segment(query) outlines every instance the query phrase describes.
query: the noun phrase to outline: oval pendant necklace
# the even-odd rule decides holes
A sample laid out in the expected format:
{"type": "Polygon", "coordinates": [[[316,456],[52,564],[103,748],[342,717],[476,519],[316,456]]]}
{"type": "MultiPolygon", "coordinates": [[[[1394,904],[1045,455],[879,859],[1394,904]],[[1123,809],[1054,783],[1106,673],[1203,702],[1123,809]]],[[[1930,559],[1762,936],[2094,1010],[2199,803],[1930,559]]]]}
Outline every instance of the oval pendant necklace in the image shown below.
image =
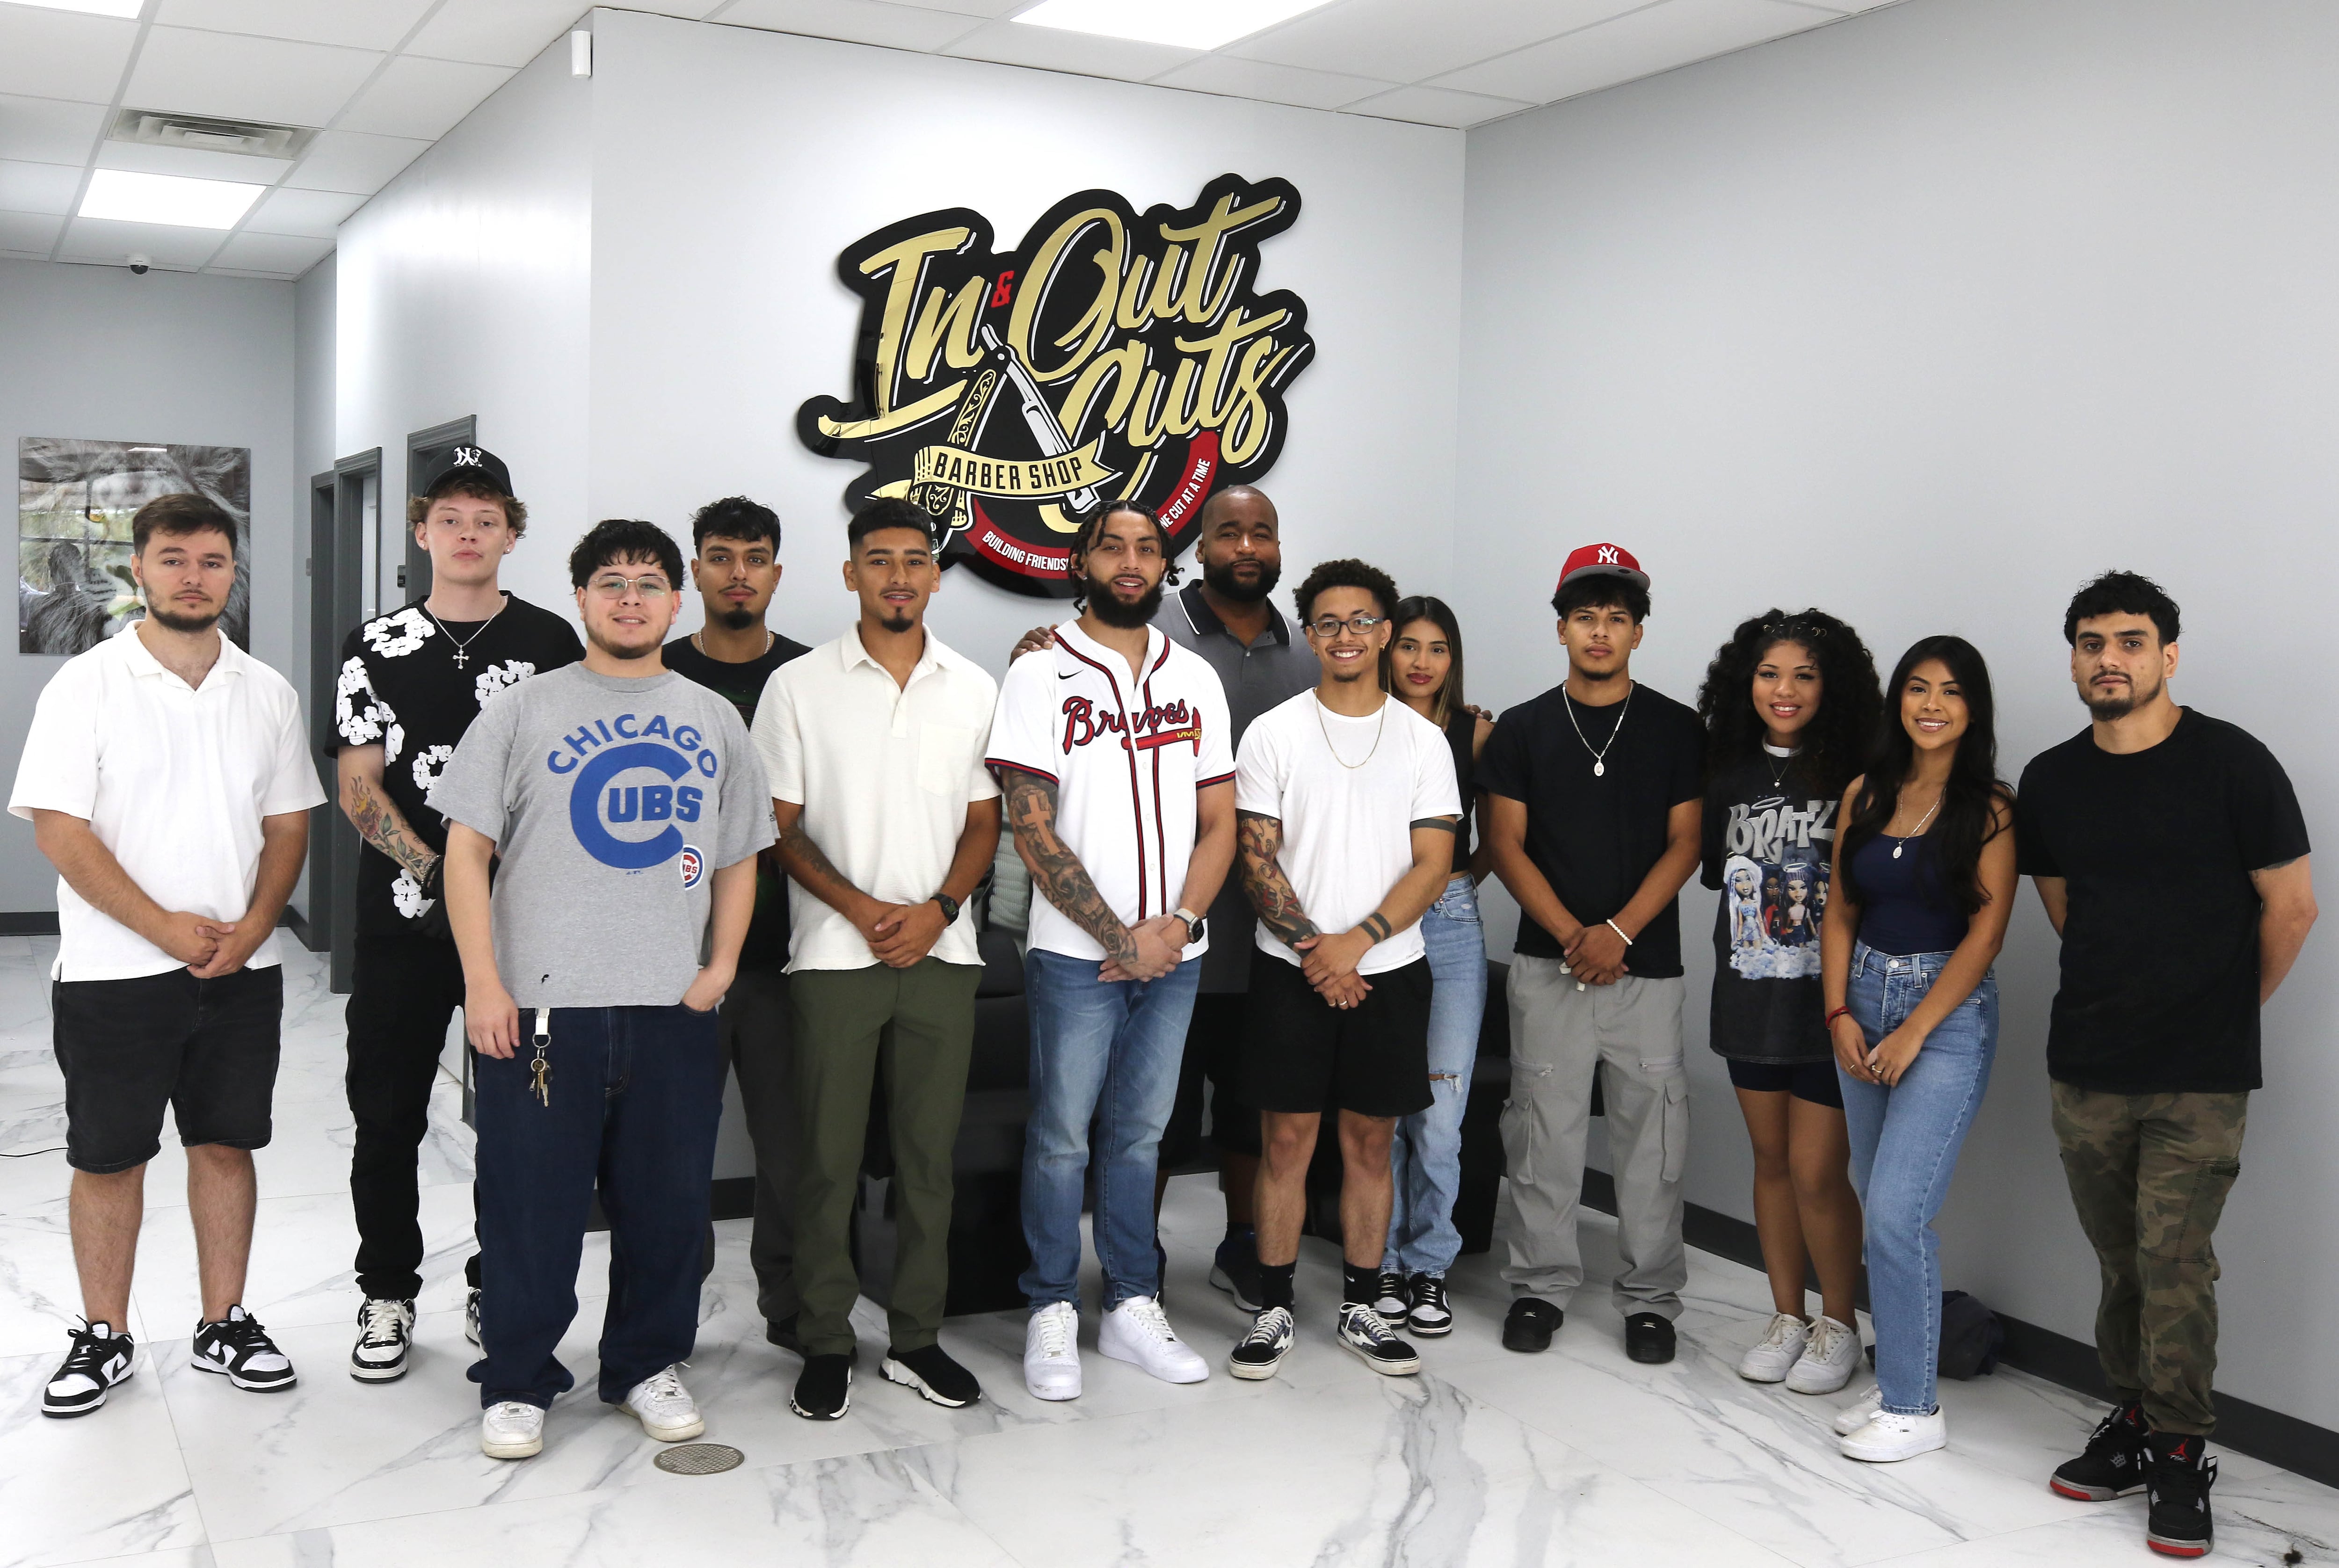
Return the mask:
{"type": "Polygon", "coordinates": [[[1607,750],[1612,749],[1621,733],[1622,725],[1628,715],[1634,686],[1628,685],[1628,692],[1615,725],[1605,743],[1595,750],[1584,735],[1575,714],[1575,700],[1563,690],[1563,698],[1580,742],[1594,757],[1594,776],[1604,777],[1604,756],[1607,750]]]}
{"type": "Polygon", "coordinates": [[[1937,796],[1936,800],[1920,819],[1910,833],[1898,839],[1892,853],[1892,858],[1900,860],[1909,840],[1922,834],[1926,825],[1939,808],[1942,796],[1937,796]]]}

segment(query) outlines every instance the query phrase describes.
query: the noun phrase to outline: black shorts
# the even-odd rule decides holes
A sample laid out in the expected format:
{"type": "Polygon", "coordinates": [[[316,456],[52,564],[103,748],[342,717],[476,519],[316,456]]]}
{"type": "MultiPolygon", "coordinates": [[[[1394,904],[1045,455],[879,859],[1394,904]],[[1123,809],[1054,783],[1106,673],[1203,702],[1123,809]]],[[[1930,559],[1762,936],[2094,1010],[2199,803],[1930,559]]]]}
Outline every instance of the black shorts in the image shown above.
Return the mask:
{"type": "Polygon", "coordinates": [[[173,1110],[183,1144],[257,1149],[271,1141],[272,1093],[279,1060],[283,991],[281,967],[270,966],[201,981],[183,969],[133,979],[53,982],[54,1047],[66,1086],[68,1165],[97,1175],[138,1168],[158,1153],[164,1109],[173,1110]]]}
{"type": "Polygon", "coordinates": [[[1187,1036],[1175,1102],[1160,1146],[1159,1163],[1165,1169],[1185,1165],[1199,1156],[1203,1130],[1207,1077],[1209,1138],[1218,1149],[1258,1155],[1261,1151],[1258,1111],[1241,1099],[1241,1065],[1248,999],[1247,992],[1206,993],[1197,994],[1187,1036]]]}
{"type": "Polygon", "coordinates": [[[1726,1058],[1730,1079],[1734,1088],[1761,1092],[1785,1092],[1806,1101],[1841,1110],[1844,1108],[1834,1060],[1788,1064],[1748,1062],[1726,1058]]]}
{"type": "Polygon", "coordinates": [[[1354,1010],[1335,1009],[1309,986],[1299,968],[1263,952],[1252,965],[1244,1081],[1246,1095],[1261,1111],[1320,1112],[1335,1107],[1371,1117],[1403,1117],[1430,1107],[1427,1044],[1432,981],[1426,959],[1366,977],[1372,989],[1354,1010]]]}

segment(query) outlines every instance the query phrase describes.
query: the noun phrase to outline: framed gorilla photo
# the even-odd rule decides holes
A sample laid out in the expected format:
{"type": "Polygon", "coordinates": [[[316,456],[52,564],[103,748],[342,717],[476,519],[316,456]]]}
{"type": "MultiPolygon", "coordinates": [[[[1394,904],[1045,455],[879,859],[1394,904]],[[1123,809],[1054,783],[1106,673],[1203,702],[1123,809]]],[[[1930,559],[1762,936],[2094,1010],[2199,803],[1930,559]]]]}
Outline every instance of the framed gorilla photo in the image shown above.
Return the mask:
{"type": "Polygon", "coordinates": [[[19,440],[19,653],[68,656],[87,650],[143,614],[132,570],[131,519],[143,504],[163,495],[189,492],[202,495],[225,509],[237,526],[236,579],[221,627],[241,647],[249,648],[251,460],[250,449],[26,436],[19,440]]]}

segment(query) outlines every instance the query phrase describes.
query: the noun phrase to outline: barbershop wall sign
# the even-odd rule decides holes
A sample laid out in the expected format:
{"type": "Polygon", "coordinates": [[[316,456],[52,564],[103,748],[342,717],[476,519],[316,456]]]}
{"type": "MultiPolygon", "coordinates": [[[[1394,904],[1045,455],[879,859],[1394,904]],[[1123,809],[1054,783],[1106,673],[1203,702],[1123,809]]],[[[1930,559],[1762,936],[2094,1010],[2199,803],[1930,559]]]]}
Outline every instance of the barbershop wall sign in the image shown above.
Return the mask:
{"type": "Polygon", "coordinates": [[[994,252],[991,223],[968,208],[936,211],[890,224],[845,249],[837,274],[864,301],[850,399],[814,397],[798,411],[799,438],[815,453],[869,465],[845,489],[849,507],[878,495],[910,498],[936,518],[945,563],[963,561],[990,581],[1029,595],[1067,596],[1067,545],[1081,521],[1108,502],[1132,497],[1162,515],[1179,550],[1194,537],[1203,500],[1226,485],[1257,479],[1274,465],[1288,432],[1284,391],[1314,355],[1304,302],[1290,291],[1256,292],[1263,245],[1297,220],[1301,198],[1286,180],[1213,179],[1189,207],[1153,206],[1140,216],[1122,194],[1092,189],[1061,200],[1008,251],[994,252]]]}

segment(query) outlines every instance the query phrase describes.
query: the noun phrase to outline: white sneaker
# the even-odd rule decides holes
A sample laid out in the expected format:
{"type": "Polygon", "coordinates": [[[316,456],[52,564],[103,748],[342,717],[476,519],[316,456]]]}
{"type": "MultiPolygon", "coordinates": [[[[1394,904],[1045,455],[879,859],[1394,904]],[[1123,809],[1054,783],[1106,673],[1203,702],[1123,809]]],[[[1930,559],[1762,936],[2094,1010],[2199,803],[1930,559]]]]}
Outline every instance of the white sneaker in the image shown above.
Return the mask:
{"type": "Polygon", "coordinates": [[[1037,1399],[1065,1402],[1079,1397],[1082,1391],[1082,1377],[1078,1349],[1078,1309],[1071,1303],[1053,1303],[1032,1313],[1028,1322],[1023,1366],[1027,1390],[1037,1399]]]}
{"type": "Polygon", "coordinates": [[[1199,1383],[1209,1377],[1208,1361],[1177,1337],[1156,1298],[1134,1296],[1104,1315],[1099,1336],[1100,1353],[1136,1366],[1160,1380],[1174,1384],[1199,1383]]]}
{"type": "Polygon", "coordinates": [[[702,1435],[706,1425],[693,1397],[678,1379],[678,1366],[671,1366],[634,1386],[627,1394],[622,1406],[639,1420],[646,1433],[653,1438],[668,1443],[684,1441],[702,1435]]]}
{"type": "Polygon", "coordinates": [[[402,1376],[407,1371],[416,1311],[412,1301],[368,1297],[358,1313],[359,1337],[351,1352],[350,1366],[351,1377],[363,1381],[391,1381],[402,1376]]]}
{"type": "Polygon", "coordinates": [[[475,1347],[483,1347],[480,1323],[480,1306],[481,1291],[477,1288],[467,1289],[464,1312],[464,1338],[475,1347]]]}
{"type": "Polygon", "coordinates": [[[1808,1395],[1835,1393],[1848,1384],[1860,1360],[1862,1346],[1857,1328],[1821,1316],[1801,1356],[1787,1373],[1784,1380],[1789,1390],[1808,1395]]]}
{"type": "Polygon", "coordinates": [[[1947,1440],[1945,1415],[1937,1408],[1931,1415],[1915,1416],[1879,1409],[1860,1429],[1840,1439],[1840,1449],[1848,1458],[1872,1463],[1896,1462],[1945,1447],[1947,1440]]]}
{"type": "Polygon", "coordinates": [[[1772,1317],[1762,1340],[1749,1349],[1739,1362],[1738,1372],[1742,1378],[1760,1383],[1777,1383],[1785,1379],[1811,1337],[1811,1326],[1799,1316],[1779,1312],[1772,1317]]]}
{"type": "Polygon", "coordinates": [[[1836,1415],[1832,1423],[1833,1429],[1840,1436],[1847,1436],[1860,1430],[1880,1409],[1881,1397],[1880,1386],[1873,1384],[1852,1403],[1836,1415]]]}
{"type": "Polygon", "coordinates": [[[521,1459],[534,1456],[542,1451],[545,1413],[541,1406],[508,1400],[489,1406],[483,1413],[481,1430],[481,1448],[486,1456],[501,1459],[521,1459]]]}

